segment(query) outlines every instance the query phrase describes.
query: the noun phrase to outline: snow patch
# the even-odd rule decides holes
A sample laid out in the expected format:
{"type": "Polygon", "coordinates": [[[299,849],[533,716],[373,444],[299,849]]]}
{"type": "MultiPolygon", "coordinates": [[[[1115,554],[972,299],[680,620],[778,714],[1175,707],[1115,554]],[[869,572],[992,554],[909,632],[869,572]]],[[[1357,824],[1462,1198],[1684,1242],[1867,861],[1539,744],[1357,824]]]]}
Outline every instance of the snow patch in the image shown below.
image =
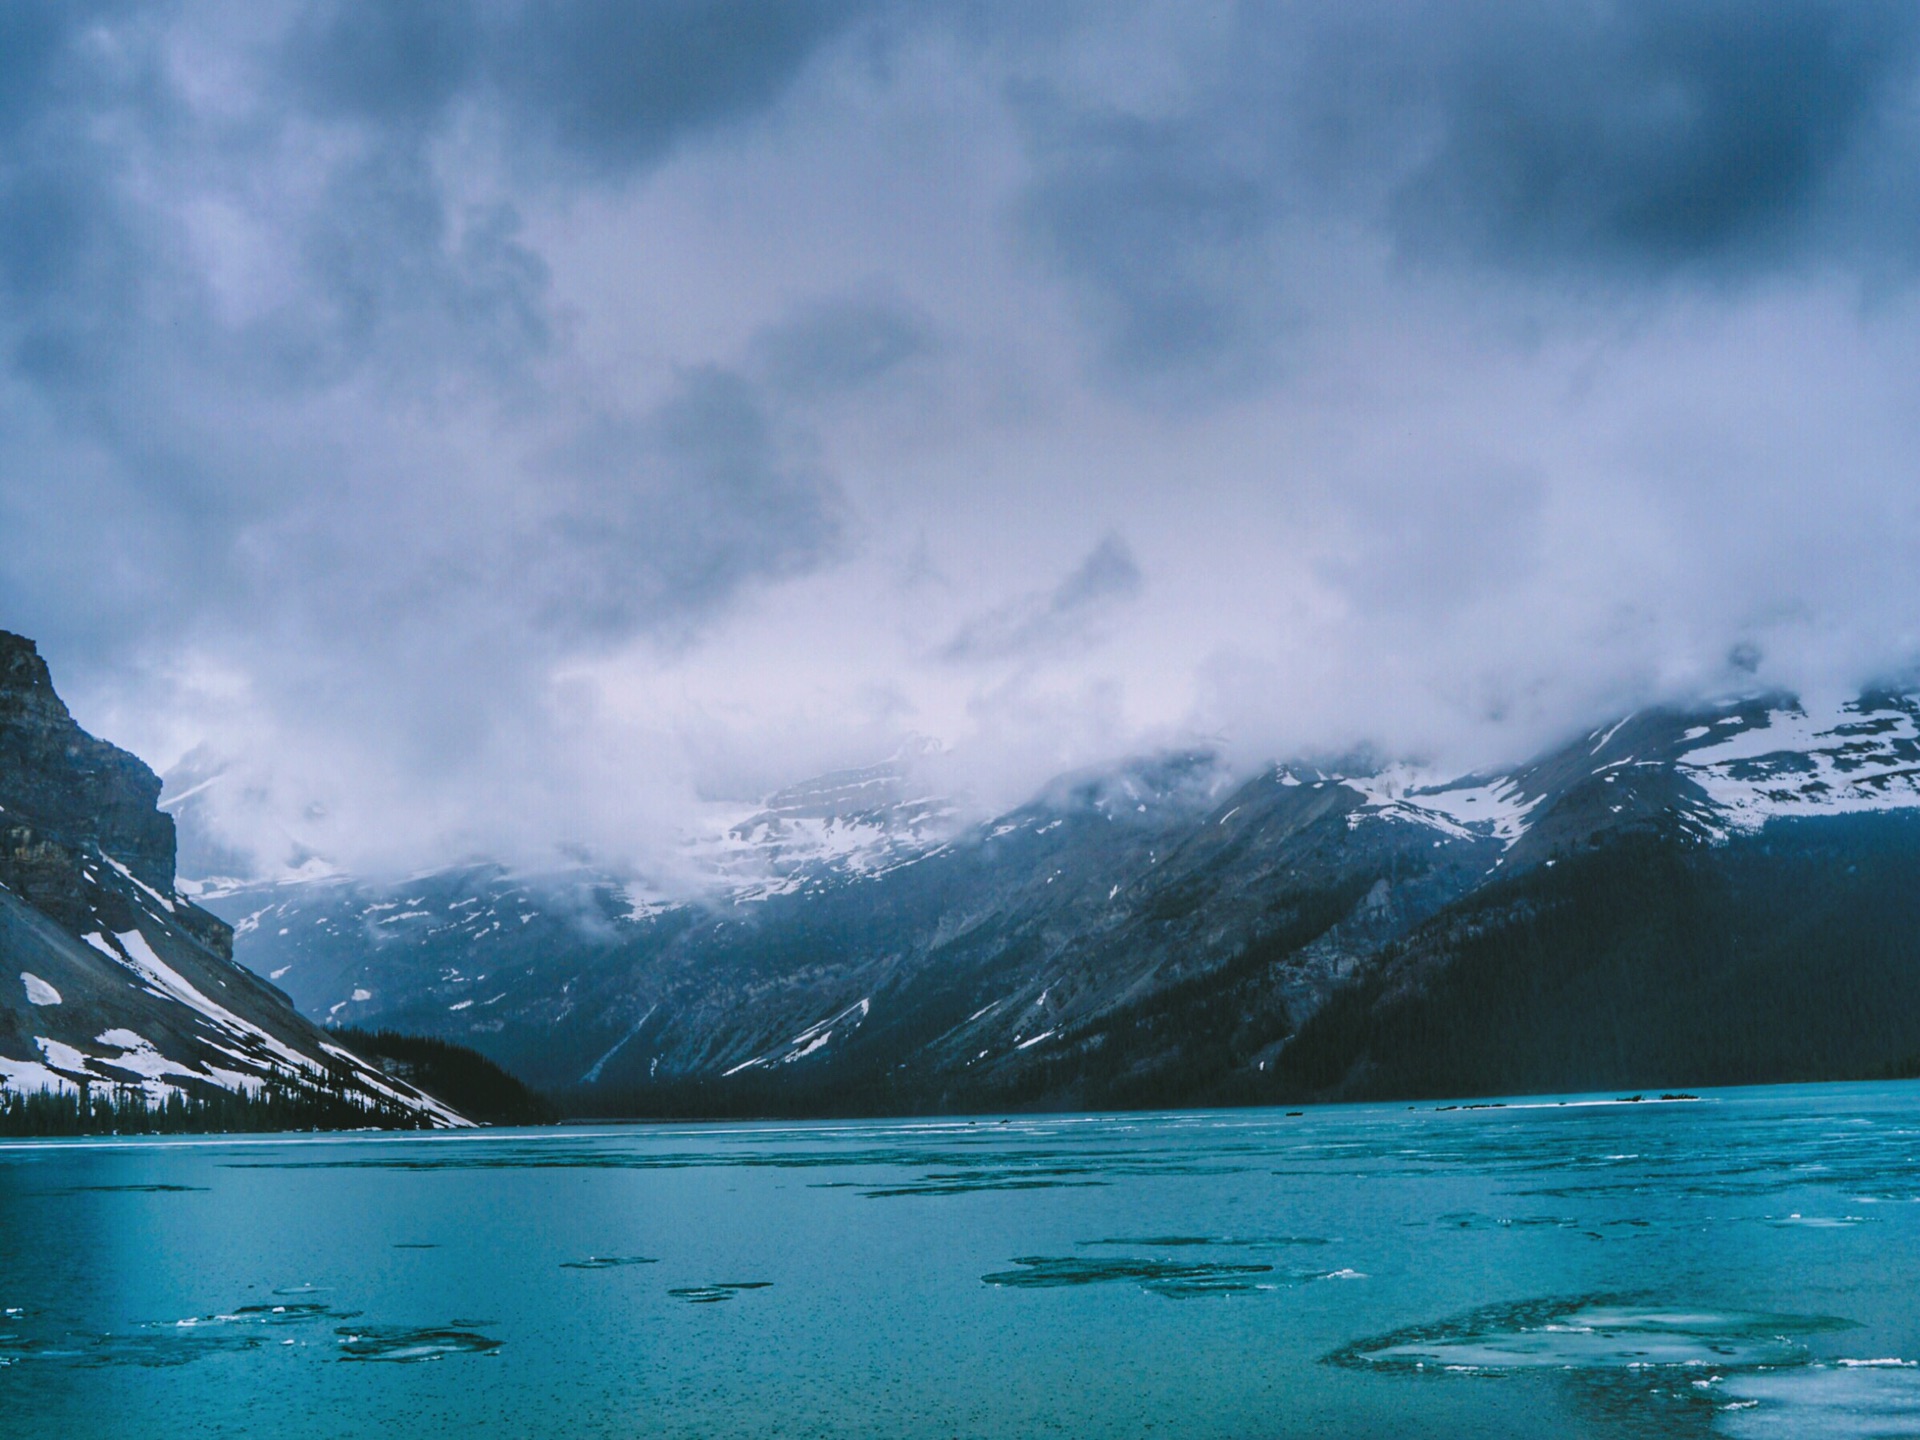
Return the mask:
{"type": "Polygon", "coordinates": [[[1778,816],[1834,815],[1888,810],[1920,806],[1920,721],[1904,707],[1866,708],[1858,700],[1831,707],[1773,709],[1762,722],[1686,752],[1678,761],[1679,771],[1705,791],[1732,830],[1752,832],[1778,816]]]}
{"type": "MultiPolygon", "coordinates": [[[[255,1047],[303,1075],[320,1076],[327,1067],[206,996],[158,956],[141,931],[116,932],[116,938],[127,958],[125,962],[145,980],[150,992],[186,1005],[243,1045],[255,1047]]],[[[323,1049],[356,1065],[355,1080],[361,1087],[416,1110],[425,1111],[447,1126],[464,1125],[464,1119],[429,1097],[395,1090],[348,1051],[323,1043],[323,1049]]],[[[258,1058],[223,1047],[217,1047],[248,1065],[259,1065],[258,1058]]]]}
{"type": "Polygon", "coordinates": [[[869,1016],[871,1008],[871,997],[865,997],[836,1014],[808,1027],[790,1040],[778,1052],[753,1057],[722,1071],[723,1078],[757,1067],[770,1068],[775,1065],[792,1063],[823,1048],[831,1040],[834,1027],[845,1021],[856,1027],[869,1016]]]}
{"type": "Polygon", "coordinates": [[[1342,777],[1340,783],[1363,799],[1360,809],[1349,816],[1350,827],[1367,817],[1425,825],[1453,839],[1496,839],[1509,848],[1525,834],[1531,812],[1544,800],[1544,794],[1528,798],[1519,783],[1509,777],[1441,783],[1438,778],[1416,767],[1399,763],[1368,775],[1342,777]]]}
{"type": "Polygon", "coordinates": [[[88,1068],[89,1057],[72,1045],[45,1037],[35,1037],[35,1041],[49,1066],[59,1070],[92,1078],[101,1078],[88,1068]]]}
{"type": "Polygon", "coordinates": [[[1589,755],[1597,755],[1613,737],[1632,717],[1635,712],[1631,712],[1623,717],[1602,733],[1590,751],[1589,755]]]}
{"type": "Polygon", "coordinates": [[[122,1027],[102,1032],[96,1043],[114,1047],[121,1054],[100,1057],[96,1063],[140,1075],[149,1083],[145,1086],[150,1100],[163,1101],[176,1087],[163,1084],[163,1077],[170,1075],[197,1079],[206,1078],[191,1068],[161,1054],[151,1042],[137,1032],[122,1027]]]}
{"type": "Polygon", "coordinates": [[[832,1030],[826,1030],[810,1038],[804,1046],[783,1057],[782,1063],[789,1064],[814,1053],[825,1046],[832,1039],[832,1030]]]}
{"type": "Polygon", "coordinates": [[[134,876],[128,867],[113,857],[102,852],[103,857],[111,867],[127,880],[162,906],[170,914],[175,912],[174,900],[134,876]]]}
{"type": "Polygon", "coordinates": [[[79,1087],[74,1081],[37,1061],[13,1060],[0,1055],[0,1089],[19,1095],[26,1095],[44,1091],[55,1094],[77,1094],[79,1087]]]}
{"type": "MultiPolygon", "coordinates": [[[[636,1037],[658,1009],[657,1001],[605,1052],[597,1060],[582,1077],[582,1084],[596,1084],[604,1068],[621,1049],[636,1037]]],[[[457,1010],[472,1002],[466,1001],[451,1007],[457,1010]]]]}

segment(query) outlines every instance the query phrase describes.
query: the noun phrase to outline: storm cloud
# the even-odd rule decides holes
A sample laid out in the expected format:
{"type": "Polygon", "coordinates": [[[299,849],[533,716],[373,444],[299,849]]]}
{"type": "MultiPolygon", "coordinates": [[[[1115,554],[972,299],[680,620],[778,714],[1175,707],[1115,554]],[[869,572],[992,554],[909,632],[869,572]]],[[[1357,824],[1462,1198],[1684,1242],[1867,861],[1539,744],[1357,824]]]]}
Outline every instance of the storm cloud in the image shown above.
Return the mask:
{"type": "Polygon", "coordinates": [[[418,866],[465,853],[653,864],[699,809],[912,745],[981,806],[1018,800],[1058,770],[1197,737],[1245,762],[1366,745],[1463,764],[1514,757],[1615,709],[1757,685],[1839,688],[1911,670],[1919,656],[1920,21],[1905,4],[1680,3],[1018,6],[789,3],[128,5],[19,2],[0,17],[0,624],[40,639],[84,721],[186,777],[222,773],[203,809],[232,865],[418,866]]]}

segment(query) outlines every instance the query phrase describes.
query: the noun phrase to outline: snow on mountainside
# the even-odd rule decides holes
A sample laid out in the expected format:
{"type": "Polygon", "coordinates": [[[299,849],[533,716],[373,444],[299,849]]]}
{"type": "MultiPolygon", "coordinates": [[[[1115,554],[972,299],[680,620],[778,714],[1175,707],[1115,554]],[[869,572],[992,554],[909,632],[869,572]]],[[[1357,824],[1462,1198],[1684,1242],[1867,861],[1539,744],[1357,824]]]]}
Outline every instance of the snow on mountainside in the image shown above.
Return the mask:
{"type": "Polygon", "coordinates": [[[771,1107],[808,1086],[853,1085],[875,1105],[963,1104],[965,1095],[1021,1095],[1044,1076],[1107,1074],[1112,1087],[1143,1064],[1152,1071],[1228,1024],[1255,1073],[1372,961],[1501,879],[1538,872],[1636,835],[1717,851],[1777,819],[1840,817],[1920,806],[1920,708],[1911,696],[1877,693],[1816,708],[1782,696],[1755,696],[1695,710],[1653,709],[1620,718],[1514,769],[1456,777],[1408,763],[1290,763],[1238,782],[1207,752],[1154,757],[1061,779],[1026,807],[962,826],[953,807],[915,791],[899,762],[796,784],[689,847],[712,881],[704,897],[675,900],[588,870],[534,878],[479,864],[379,886],[343,879],[255,885],[207,897],[236,923],[241,958],[283,985],[316,1020],[417,1030],[474,1045],[543,1086],[680,1097],[659,1105],[771,1107]]]}
{"type": "Polygon", "coordinates": [[[1920,806],[1920,699],[1873,691],[1858,699],[1809,707],[1790,697],[1770,696],[1731,702],[1714,710],[1690,712],[1659,710],[1626,716],[1556,753],[1508,773],[1448,780],[1412,765],[1396,764],[1356,775],[1282,770],[1283,783],[1300,783],[1300,775],[1337,780],[1363,797],[1363,807],[1349,818],[1352,826],[1374,819],[1424,824],[1447,836],[1479,835],[1513,847],[1527,835],[1540,805],[1584,780],[1613,785],[1640,778],[1633,771],[1657,771],[1697,788],[1674,809],[1708,839],[1756,831],[1775,818],[1862,813],[1920,806]]]}
{"type": "MultiPolygon", "coordinates": [[[[1392,821],[1429,826],[1447,837],[1493,839],[1510,846],[1525,834],[1528,814],[1546,797],[1542,794],[1527,795],[1517,780],[1510,777],[1440,781],[1411,765],[1393,765],[1367,774],[1326,776],[1314,771],[1313,779],[1334,779],[1363,798],[1361,807],[1347,817],[1351,829],[1371,820],[1392,821]]],[[[1276,772],[1282,783],[1303,784],[1299,775],[1289,769],[1276,772]]]]}
{"type": "Polygon", "coordinates": [[[824,888],[847,880],[876,877],[925,857],[942,843],[953,830],[957,812],[951,802],[914,793],[907,767],[897,760],[871,767],[830,773],[777,792],[756,812],[727,828],[722,837],[694,842],[690,849],[737,902],[824,888]]]}
{"type": "Polygon", "coordinates": [[[1731,830],[1755,831],[1774,817],[1801,815],[1832,815],[1904,808],[1920,804],[1920,702],[1911,696],[1870,695],[1844,705],[1809,709],[1797,705],[1769,708],[1758,723],[1748,724],[1740,714],[1724,716],[1711,725],[1690,727],[1680,740],[1687,747],[1678,759],[1681,770],[1704,790],[1731,830]]]}
{"type": "Polygon", "coordinates": [[[29,641],[0,631],[0,1088],[13,1093],[137,1092],[155,1104],[177,1095],[204,1099],[211,1093],[329,1093],[352,1105],[402,1112],[434,1125],[466,1124],[453,1110],[347,1051],[300,1016],[283,995],[231,960],[229,927],[176,889],[173,822],[155,807],[161,783],[139,760],[80,731],[54,692],[46,668],[29,641]]]}

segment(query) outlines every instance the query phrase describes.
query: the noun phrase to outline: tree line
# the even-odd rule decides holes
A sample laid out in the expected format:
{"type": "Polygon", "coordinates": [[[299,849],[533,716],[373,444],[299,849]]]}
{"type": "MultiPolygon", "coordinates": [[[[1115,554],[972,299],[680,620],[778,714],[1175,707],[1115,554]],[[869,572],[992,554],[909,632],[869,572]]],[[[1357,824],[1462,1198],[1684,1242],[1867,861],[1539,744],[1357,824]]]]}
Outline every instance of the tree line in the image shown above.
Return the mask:
{"type": "Polygon", "coordinates": [[[423,1113],[388,1097],[368,1093],[350,1084],[343,1071],[330,1071],[324,1078],[299,1077],[279,1070],[256,1089],[236,1092],[214,1087],[172,1087],[158,1100],[137,1084],[82,1082],[70,1089],[23,1092],[0,1089],[0,1137],[273,1132],[277,1131],[430,1128],[432,1122],[423,1113]]]}

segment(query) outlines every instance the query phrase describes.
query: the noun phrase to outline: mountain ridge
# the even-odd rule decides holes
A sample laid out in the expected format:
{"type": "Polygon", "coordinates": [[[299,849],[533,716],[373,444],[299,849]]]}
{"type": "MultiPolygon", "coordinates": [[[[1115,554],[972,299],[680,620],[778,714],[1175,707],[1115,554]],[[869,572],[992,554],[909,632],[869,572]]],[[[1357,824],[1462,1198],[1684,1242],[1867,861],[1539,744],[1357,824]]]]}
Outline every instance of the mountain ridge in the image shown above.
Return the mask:
{"type": "MultiPolygon", "coordinates": [[[[348,881],[237,893],[221,901],[240,926],[242,957],[280,977],[315,1018],[398,1026],[468,1042],[577,1109],[683,1114],[992,1108],[1321,1096],[1425,1084],[1407,1065],[1308,1069],[1288,1049],[1332,1046],[1333,1019],[1314,1020],[1338,996],[1347,1016],[1368,986],[1382,1005],[1463,954],[1476,929],[1526,922],[1490,901],[1535,875],[1544,895],[1572,885],[1587,859],[1642,845],[1699,867],[1736,866],[1777,826],[1880,827],[1891,837],[1920,800],[1920,700],[1881,690],[1822,708],[1780,694],[1635,712],[1509,770],[1449,778],[1406,766],[1273,765],[1234,786],[1207,752],[1176,752],[1060,781],[1033,803],[954,834],[890,832],[887,864],[793,863],[777,887],[746,885],[707,902],[629,909],[615,881],[585,874],[545,891],[494,866],[417,878],[389,894],[348,881]]],[[[1900,1032],[1905,1054],[1920,1048],[1919,1022],[1900,1032]]]]}

